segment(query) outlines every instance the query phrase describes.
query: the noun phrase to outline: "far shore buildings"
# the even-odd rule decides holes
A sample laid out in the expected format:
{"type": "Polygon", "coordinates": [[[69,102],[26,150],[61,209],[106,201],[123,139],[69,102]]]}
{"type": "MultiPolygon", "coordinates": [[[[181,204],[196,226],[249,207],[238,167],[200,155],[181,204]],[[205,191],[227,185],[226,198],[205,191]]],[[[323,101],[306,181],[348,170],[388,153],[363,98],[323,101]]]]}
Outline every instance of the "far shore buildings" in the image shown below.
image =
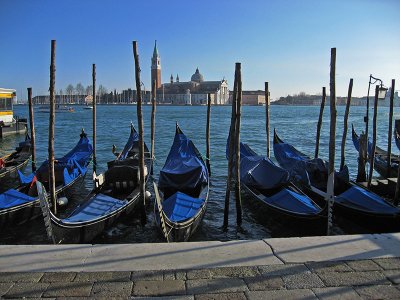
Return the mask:
{"type": "Polygon", "coordinates": [[[195,72],[191,77],[190,81],[181,82],[177,74],[175,82],[172,74],[170,77],[170,82],[161,84],[161,67],[160,56],[157,48],[157,44],[155,43],[153,54],[151,61],[151,81],[153,86],[155,81],[156,88],[156,96],[157,102],[162,104],[185,105],[207,105],[208,94],[210,94],[212,105],[223,105],[228,104],[229,96],[228,82],[224,79],[216,81],[205,81],[203,76],[197,67],[195,72]]]}

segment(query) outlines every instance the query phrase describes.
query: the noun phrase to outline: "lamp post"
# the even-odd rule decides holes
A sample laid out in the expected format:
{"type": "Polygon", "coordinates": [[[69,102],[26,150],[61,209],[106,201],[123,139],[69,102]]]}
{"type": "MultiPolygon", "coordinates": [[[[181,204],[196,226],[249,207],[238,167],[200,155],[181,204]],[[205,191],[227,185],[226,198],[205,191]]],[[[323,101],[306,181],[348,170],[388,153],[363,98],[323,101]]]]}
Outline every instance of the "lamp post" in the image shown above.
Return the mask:
{"type": "Polygon", "coordinates": [[[384,100],[386,96],[387,88],[383,86],[383,83],[381,79],[375,77],[370,74],[369,79],[369,83],[367,97],[367,105],[366,116],[364,117],[364,121],[366,124],[365,130],[366,146],[365,144],[367,156],[369,155],[368,150],[368,136],[369,118],[369,98],[370,88],[371,84],[376,84],[374,83],[380,82],[380,86],[378,90],[378,99],[380,100],[384,100]]]}

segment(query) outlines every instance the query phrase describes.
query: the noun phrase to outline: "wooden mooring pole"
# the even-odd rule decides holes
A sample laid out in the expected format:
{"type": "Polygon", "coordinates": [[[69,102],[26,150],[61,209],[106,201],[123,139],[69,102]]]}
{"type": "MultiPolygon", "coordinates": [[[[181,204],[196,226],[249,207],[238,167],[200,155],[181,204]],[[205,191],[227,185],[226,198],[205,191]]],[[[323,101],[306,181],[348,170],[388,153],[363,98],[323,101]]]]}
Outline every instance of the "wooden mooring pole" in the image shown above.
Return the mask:
{"type": "Polygon", "coordinates": [[[48,153],[49,184],[49,188],[50,196],[51,203],[53,203],[53,211],[55,215],[57,212],[57,206],[55,190],[55,179],[54,162],[55,158],[54,153],[54,142],[55,120],[55,76],[56,68],[55,64],[56,50],[56,41],[52,39],[51,44],[51,54],[50,77],[50,107],[49,130],[48,153]]]}
{"type": "Polygon", "coordinates": [[[358,171],[357,175],[356,182],[366,182],[366,162],[367,158],[366,147],[367,140],[366,142],[366,137],[365,133],[361,133],[359,139],[359,150],[358,167],[358,171]]]}
{"type": "Polygon", "coordinates": [[[36,149],[35,134],[34,117],[34,113],[32,95],[32,89],[30,86],[27,90],[28,94],[29,114],[30,127],[31,139],[31,143],[32,163],[32,172],[36,172],[36,149]]]}
{"type": "Polygon", "coordinates": [[[155,124],[156,104],[156,91],[157,87],[156,84],[156,80],[153,81],[152,90],[152,102],[151,121],[151,169],[150,174],[153,175],[154,162],[155,158],[154,150],[155,148],[155,124]]]}
{"type": "Polygon", "coordinates": [[[139,57],[138,52],[137,41],[133,41],[133,49],[135,65],[135,72],[137,95],[137,114],[139,134],[139,152],[140,186],[140,195],[141,199],[140,203],[141,209],[141,220],[142,224],[146,224],[147,220],[146,216],[145,201],[145,178],[144,169],[145,165],[144,160],[144,138],[143,125],[142,104],[141,83],[140,76],[140,72],[139,57]]]}
{"type": "Polygon", "coordinates": [[[234,152],[233,150],[234,146],[234,142],[235,130],[236,120],[235,122],[236,115],[237,85],[237,77],[238,79],[237,69],[235,69],[234,84],[234,88],[232,98],[232,105],[231,122],[229,131],[228,150],[229,155],[228,156],[228,169],[227,182],[225,200],[224,215],[224,219],[223,228],[226,232],[228,225],[229,205],[232,176],[233,162],[234,152]]]}
{"type": "Polygon", "coordinates": [[[236,67],[238,71],[237,92],[236,110],[235,127],[235,175],[236,179],[235,190],[236,209],[237,217],[237,224],[239,227],[242,223],[242,209],[240,185],[240,133],[241,113],[242,91],[241,63],[236,63],[236,67]]]}
{"type": "Polygon", "coordinates": [[[209,92],[208,96],[207,105],[207,114],[206,133],[206,165],[208,170],[209,176],[211,176],[210,157],[210,125],[211,107],[211,95],[209,92]]]}
{"type": "Polygon", "coordinates": [[[376,148],[377,130],[377,117],[378,101],[379,85],[376,85],[375,92],[374,106],[373,125],[373,135],[372,150],[370,154],[370,166],[368,180],[368,184],[367,186],[369,190],[371,186],[371,185],[374,167],[375,152],[376,148]]]}
{"type": "Polygon", "coordinates": [[[388,133],[388,147],[387,154],[388,152],[387,159],[387,175],[388,179],[390,177],[391,169],[391,147],[392,141],[393,123],[393,119],[394,99],[395,81],[396,80],[392,79],[392,84],[391,88],[390,101],[389,120],[388,133]]]}
{"type": "Polygon", "coordinates": [[[269,87],[269,83],[267,82],[265,82],[265,97],[266,115],[266,125],[267,143],[267,157],[270,158],[270,106],[269,87]]]}
{"type": "Polygon", "coordinates": [[[328,212],[328,218],[327,235],[331,235],[332,219],[332,209],[334,202],[334,172],[335,148],[336,126],[336,118],[337,114],[336,107],[336,85],[335,81],[336,59],[336,48],[331,48],[331,54],[330,77],[330,130],[329,153],[329,168],[328,175],[327,192],[328,212]]]}
{"type": "Polygon", "coordinates": [[[344,118],[344,124],[342,140],[341,147],[341,154],[340,171],[342,171],[345,165],[345,148],[347,135],[348,127],[348,119],[351,101],[352,92],[353,84],[353,79],[351,78],[349,83],[347,100],[344,118]]]}
{"type": "Polygon", "coordinates": [[[94,63],[92,66],[92,89],[93,99],[92,103],[93,107],[93,152],[93,171],[96,172],[97,163],[96,154],[96,107],[96,66],[94,63]]]}
{"type": "Polygon", "coordinates": [[[318,158],[319,153],[319,149],[320,133],[322,124],[324,108],[326,100],[326,87],[323,87],[322,90],[322,97],[320,109],[319,117],[317,125],[316,143],[315,154],[315,158],[318,158]]]}

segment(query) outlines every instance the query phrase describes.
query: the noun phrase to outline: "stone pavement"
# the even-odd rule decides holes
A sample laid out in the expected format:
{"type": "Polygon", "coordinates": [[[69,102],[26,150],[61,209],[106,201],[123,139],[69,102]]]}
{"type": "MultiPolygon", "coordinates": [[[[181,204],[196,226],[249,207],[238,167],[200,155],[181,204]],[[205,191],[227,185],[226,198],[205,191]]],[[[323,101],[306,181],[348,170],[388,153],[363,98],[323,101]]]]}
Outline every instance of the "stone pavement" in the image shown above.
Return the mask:
{"type": "Polygon", "coordinates": [[[0,298],[24,298],[81,299],[88,298],[131,299],[392,299],[400,299],[400,233],[376,235],[351,235],[347,236],[270,239],[261,241],[201,242],[189,243],[109,245],[80,245],[0,246],[0,298]]]}

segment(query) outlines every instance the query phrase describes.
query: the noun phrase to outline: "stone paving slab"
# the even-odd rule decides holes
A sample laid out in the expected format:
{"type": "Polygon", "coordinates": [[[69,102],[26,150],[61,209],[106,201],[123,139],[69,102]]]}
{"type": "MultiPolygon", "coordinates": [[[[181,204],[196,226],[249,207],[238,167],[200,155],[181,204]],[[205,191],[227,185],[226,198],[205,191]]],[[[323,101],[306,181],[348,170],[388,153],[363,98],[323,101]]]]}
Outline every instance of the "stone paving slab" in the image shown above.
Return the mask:
{"type": "Polygon", "coordinates": [[[14,284],[15,283],[9,282],[7,283],[0,283],[0,297],[6,294],[14,284]]]}
{"type": "Polygon", "coordinates": [[[6,298],[11,298],[38,297],[40,298],[46,290],[49,285],[48,283],[36,283],[38,282],[33,283],[29,282],[30,283],[22,282],[24,283],[18,282],[20,283],[15,283],[8,291],[5,295],[6,298]]]}
{"type": "Polygon", "coordinates": [[[279,300],[283,299],[288,300],[296,300],[300,299],[305,300],[314,300],[318,298],[315,295],[311,290],[307,289],[300,289],[298,290],[282,290],[260,291],[251,291],[246,293],[247,298],[250,300],[266,300],[264,299],[273,300],[279,300]]]}
{"type": "Polygon", "coordinates": [[[44,297],[89,297],[92,289],[93,283],[85,282],[77,282],[69,283],[57,282],[53,282],[55,283],[50,283],[50,284],[44,294],[44,297]]]}
{"type": "Polygon", "coordinates": [[[351,287],[326,287],[324,288],[316,288],[312,289],[316,296],[321,300],[360,300],[362,299],[358,293],[351,287]]]}
{"type": "Polygon", "coordinates": [[[276,256],[286,263],[299,263],[317,261],[334,261],[357,260],[377,258],[400,257],[400,233],[393,233],[389,234],[377,234],[355,235],[329,236],[312,237],[290,238],[276,238],[263,240],[273,249],[276,256]]]}
{"type": "Polygon", "coordinates": [[[181,280],[156,281],[149,281],[138,281],[134,283],[133,295],[138,296],[160,296],[181,295],[186,295],[185,286],[185,282],[181,280]]]}
{"type": "Polygon", "coordinates": [[[241,292],[242,293],[232,293],[212,294],[200,294],[195,296],[195,300],[245,300],[247,299],[245,293],[241,292]]]}
{"type": "Polygon", "coordinates": [[[247,286],[243,279],[239,278],[217,278],[215,279],[210,279],[186,280],[187,293],[189,294],[220,293],[228,293],[243,292],[248,290],[247,286]]]}
{"type": "Polygon", "coordinates": [[[362,298],[373,299],[400,299],[400,290],[393,286],[385,285],[381,286],[377,285],[378,286],[367,286],[355,287],[355,291],[356,290],[358,294],[360,294],[362,298]]]}
{"type": "Polygon", "coordinates": [[[132,293],[133,283],[131,282],[96,282],[93,286],[91,294],[91,296],[98,298],[99,297],[127,297],[131,295],[132,293]]]}
{"type": "Polygon", "coordinates": [[[323,281],[327,286],[347,286],[370,285],[387,285],[391,283],[382,273],[375,271],[369,272],[347,272],[339,273],[341,272],[322,273],[318,275],[323,281]]]}

